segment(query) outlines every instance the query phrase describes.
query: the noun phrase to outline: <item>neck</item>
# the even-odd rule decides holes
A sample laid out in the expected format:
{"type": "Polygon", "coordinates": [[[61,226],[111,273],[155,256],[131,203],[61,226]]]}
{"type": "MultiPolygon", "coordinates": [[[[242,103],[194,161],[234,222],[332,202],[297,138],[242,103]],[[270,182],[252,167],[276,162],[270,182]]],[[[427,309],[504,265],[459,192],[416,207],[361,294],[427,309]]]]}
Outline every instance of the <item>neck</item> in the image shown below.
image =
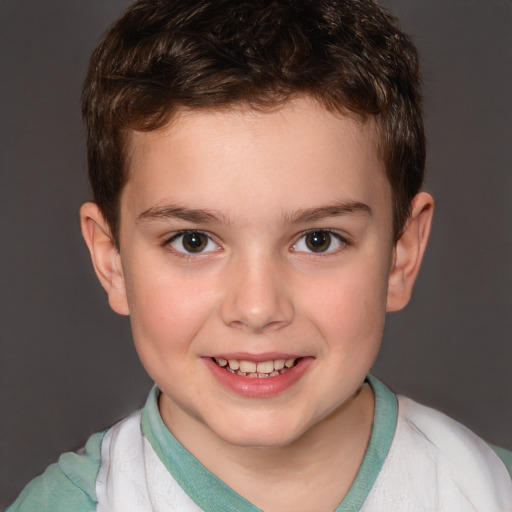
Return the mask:
{"type": "Polygon", "coordinates": [[[336,409],[309,429],[301,436],[286,446],[258,448],[240,447],[224,442],[202,423],[195,423],[184,431],[179,428],[179,423],[163,414],[164,421],[179,441],[209,470],[239,494],[258,507],[269,512],[276,510],[314,511],[333,510],[339,504],[349,489],[361,465],[371,434],[374,410],[374,396],[369,384],[363,384],[357,392],[336,409]],[[318,491],[321,487],[322,492],[320,497],[318,491]]]}

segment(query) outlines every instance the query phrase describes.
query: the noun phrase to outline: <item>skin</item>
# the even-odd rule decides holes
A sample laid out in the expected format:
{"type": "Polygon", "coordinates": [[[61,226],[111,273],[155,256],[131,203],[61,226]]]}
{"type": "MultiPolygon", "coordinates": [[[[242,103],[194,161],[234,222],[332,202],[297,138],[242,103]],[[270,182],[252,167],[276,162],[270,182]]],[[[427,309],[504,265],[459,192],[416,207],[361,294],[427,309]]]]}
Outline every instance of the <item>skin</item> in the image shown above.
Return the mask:
{"type": "Polygon", "coordinates": [[[328,112],[307,98],[299,98],[272,112],[256,112],[240,108],[227,111],[183,112],[161,131],[132,134],[130,142],[130,177],[121,197],[120,251],[112,243],[108,227],[95,204],[87,203],[81,210],[83,232],[97,273],[116,312],[130,316],[136,346],[143,365],[162,391],[159,404],[163,421],[182,444],[227,484],[263,510],[333,510],[346,494],[364,456],[373,422],[374,396],[364,379],[376,358],[381,341],[386,311],[398,311],[408,302],[428,238],[433,208],[432,198],[423,192],[414,197],[410,220],[396,245],[392,238],[392,195],[378,151],[374,124],[328,112]],[[214,355],[237,354],[251,359],[269,353],[309,358],[307,368],[291,386],[272,396],[245,396],[218,382],[206,363],[214,355]],[[182,230],[198,230],[206,234],[207,244],[202,252],[188,253],[183,244],[182,230]],[[313,252],[307,244],[309,230],[332,232],[328,250],[313,252]],[[272,486],[271,497],[261,490],[272,486]],[[321,482],[322,496],[315,492],[321,482]]]}

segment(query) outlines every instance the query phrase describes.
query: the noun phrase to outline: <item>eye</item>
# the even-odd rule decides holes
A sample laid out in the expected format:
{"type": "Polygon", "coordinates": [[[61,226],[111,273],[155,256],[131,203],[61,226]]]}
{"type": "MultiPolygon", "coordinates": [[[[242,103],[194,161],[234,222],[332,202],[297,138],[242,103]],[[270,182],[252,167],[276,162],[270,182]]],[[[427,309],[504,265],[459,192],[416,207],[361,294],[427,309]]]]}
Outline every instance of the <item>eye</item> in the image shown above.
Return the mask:
{"type": "Polygon", "coordinates": [[[173,236],[167,243],[169,245],[176,251],[180,253],[193,254],[215,251],[219,249],[219,246],[206,234],[200,231],[184,231],[186,232],[181,232],[173,236]]]}
{"type": "Polygon", "coordinates": [[[347,243],[345,239],[339,234],[325,230],[314,230],[308,232],[301,236],[297,242],[293,245],[293,250],[299,252],[322,253],[329,253],[344,247],[347,243]]]}

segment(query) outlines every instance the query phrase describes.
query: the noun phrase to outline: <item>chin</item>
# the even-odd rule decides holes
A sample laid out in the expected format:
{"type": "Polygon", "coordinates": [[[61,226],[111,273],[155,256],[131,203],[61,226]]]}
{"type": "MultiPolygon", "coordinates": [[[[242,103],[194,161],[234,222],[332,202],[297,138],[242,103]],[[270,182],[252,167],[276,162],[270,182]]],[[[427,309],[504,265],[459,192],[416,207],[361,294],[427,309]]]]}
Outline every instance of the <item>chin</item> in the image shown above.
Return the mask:
{"type": "Polygon", "coordinates": [[[267,420],[259,415],[254,415],[250,418],[246,418],[242,421],[237,421],[233,419],[227,425],[211,426],[211,430],[220,438],[228,444],[242,448],[280,448],[290,445],[304,434],[307,428],[302,428],[294,427],[294,423],[290,419],[280,418],[274,418],[267,420]]]}
{"type": "Polygon", "coordinates": [[[293,443],[297,438],[294,436],[283,433],[279,433],[247,432],[236,432],[223,438],[224,441],[233,446],[241,448],[276,449],[286,447],[293,443]]]}

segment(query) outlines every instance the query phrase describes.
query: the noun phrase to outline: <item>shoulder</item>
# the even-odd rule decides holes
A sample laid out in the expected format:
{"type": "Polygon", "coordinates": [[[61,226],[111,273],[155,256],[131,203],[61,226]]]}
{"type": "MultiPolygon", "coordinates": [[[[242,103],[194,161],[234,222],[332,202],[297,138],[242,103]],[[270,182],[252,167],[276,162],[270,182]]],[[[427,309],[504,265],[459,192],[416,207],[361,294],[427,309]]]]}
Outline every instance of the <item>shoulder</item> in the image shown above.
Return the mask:
{"type": "Polygon", "coordinates": [[[437,411],[419,404],[403,396],[397,396],[398,412],[395,433],[388,453],[373,487],[362,509],[369,512],[391,509],[397,512],[408,512],[412,510],[424,512],[444,511],[471,512],[475,511],[502,512],[510,509],[512,502],[512,482],[504,464],[496,454],[484,441],[458,422],[437,411]]]}
{"type": "Polygon", "coordinates": [[[495,452],[502,461],[509,473],[512,479],[512,451],[507,450],[499,446],[494,445],[489,443],[490,448],[495,452]]]}
{"type": "Polygon", "coordinates": [[[100,465],[100,453],[104,431],[90,437],[84,449],[77,453],[65,453],[60,457],[58,462],[49,466],[43,474],[30,482],[24,489],[16,501],[5,512],[59,512],[63,511],[84,512],[94,511],[96,507],[96,499],[95,484],[100,465]]]}
{"type": "Polygon", "coordinates": [[[431,477],[432,485],[440,495],[452,495],[457,492],[461,499],[476,505],[479,511],[483,506],[487,510],[501,510],[501,506],[509,506],[512,501],[512,483],[505,464],[485,442],[464,426],[440,412],[419,404],[408,398],[399,395],[398,400],[398,418],[395,441],[397,452],[414,460],[414,464],[422,468],[423,484],[431,477]],[[489,507],[491,500],[496,504],[495,508],[489,507]]]}
{"type": "Polygon", "coordinates": [[[398,396],[398,426],[402,434],[416,445],[437,453],[445,462],[451,464],[456,468],[461,467],[466,475],[467,470],[476,466],[481,469],[504,474],[508,473],[505,462],[510,452],[499,448],[491,447],[483,440],[463,425],[442,413],[429,407],[420,404],[403,396],[398,396]]]}

